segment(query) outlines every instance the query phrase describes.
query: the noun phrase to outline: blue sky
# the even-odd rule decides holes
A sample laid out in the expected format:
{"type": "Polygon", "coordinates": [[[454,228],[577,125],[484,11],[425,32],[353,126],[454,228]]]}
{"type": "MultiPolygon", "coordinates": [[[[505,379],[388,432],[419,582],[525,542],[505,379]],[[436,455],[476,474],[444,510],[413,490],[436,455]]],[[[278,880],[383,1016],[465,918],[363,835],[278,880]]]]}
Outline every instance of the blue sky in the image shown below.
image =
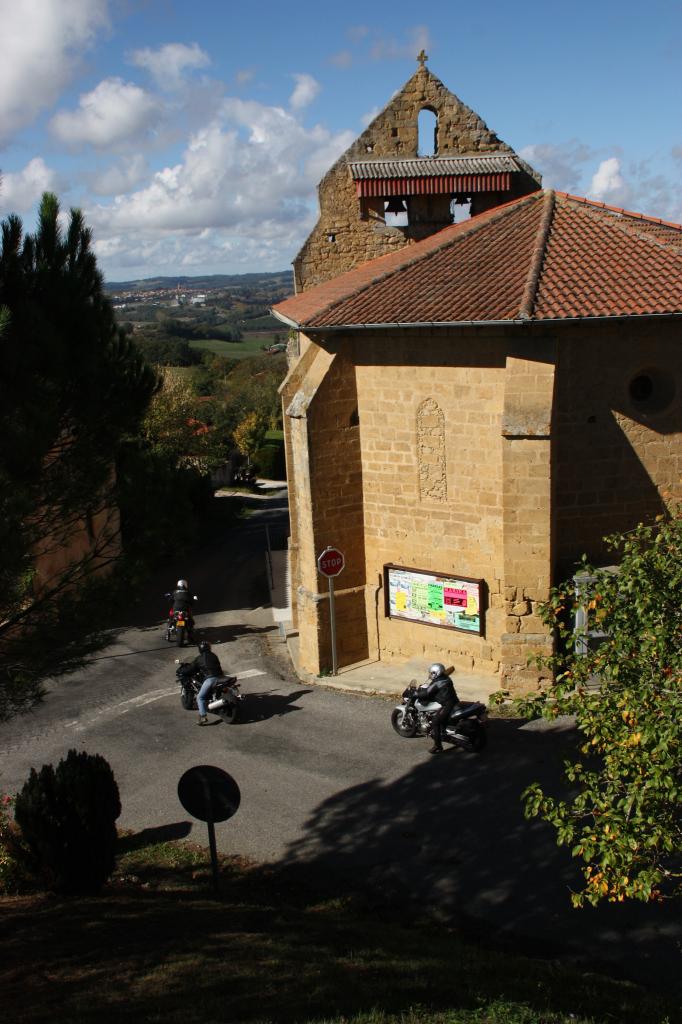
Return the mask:
{"type": "Polygon", "coordinates": [[[543,173],[545,185],[670,220],[682,222],[682,61],[682,3],[677,0],[652,0],[646,5],[608,0],[576,0],[570,5],[528,0],[521,6],[498,0],[477,4],[435,0],[423,6],[398,0],[342,4],[181,0],[0,0],[3,52],[0,73],[0,217],[14,211],[33,229],[36,201],[46,188],[58,192],[63,207],[80,206],[93,229],[99,264],[108,280],[175,274],[235,273],[286,269],[317,218],[316,185],[328,167],[416,70],[416,54],[425,47],[430,69],[505,141],[543,173]]]}

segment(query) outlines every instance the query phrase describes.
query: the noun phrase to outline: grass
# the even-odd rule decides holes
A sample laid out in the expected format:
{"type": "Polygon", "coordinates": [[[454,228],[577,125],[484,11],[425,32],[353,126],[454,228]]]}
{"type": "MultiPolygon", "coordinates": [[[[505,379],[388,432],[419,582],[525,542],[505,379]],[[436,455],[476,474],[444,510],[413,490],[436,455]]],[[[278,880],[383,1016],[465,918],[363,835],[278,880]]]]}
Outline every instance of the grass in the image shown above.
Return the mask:
{"type": "Polygon", "coordinates": [[[220,858],[221,896],[213,897],[207,850],[187,842],[154,842],[143,834],[121,836],[118,868],[110,885],[98,896],[68,899],[44,894],[0,898],[0,978],[4,1024],[113,1024],[120,1021],[192,1024],[295,1022],[299,1024],[617,1024],[673,1024],[675,1007],[631,984],[481,946],[459,933],[409,918],[362,896],[310,878],[285,874],[235,858],[220,858]]]}
{"type": "Polygon", "coordinates": [[[251,333],[245,332],[241,341],[231,342],[219,339],[203,339],[190,342],[190,347],[197,350],[208,350],[214,354],[230,358],[244,358],[250,356],[263,354],[263,349],[279,340],[287,341],[287,332],[272,332],[257,332],[251,333]]]}

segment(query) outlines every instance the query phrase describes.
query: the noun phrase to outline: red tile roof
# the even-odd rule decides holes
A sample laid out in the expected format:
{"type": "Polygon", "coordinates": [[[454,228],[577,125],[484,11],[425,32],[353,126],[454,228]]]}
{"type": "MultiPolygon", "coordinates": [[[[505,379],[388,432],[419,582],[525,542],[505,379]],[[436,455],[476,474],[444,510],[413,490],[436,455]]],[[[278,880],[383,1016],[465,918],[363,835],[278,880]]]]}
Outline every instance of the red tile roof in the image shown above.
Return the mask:
{"type": "Polygon", "coordinates": [[[272,312],[301,329],[401,325],[570,319],[682,313],[682,226],[647,217],[563,193],[539,191],[442,230],[424,240],[368,262],[276,305],[272,312]]]}

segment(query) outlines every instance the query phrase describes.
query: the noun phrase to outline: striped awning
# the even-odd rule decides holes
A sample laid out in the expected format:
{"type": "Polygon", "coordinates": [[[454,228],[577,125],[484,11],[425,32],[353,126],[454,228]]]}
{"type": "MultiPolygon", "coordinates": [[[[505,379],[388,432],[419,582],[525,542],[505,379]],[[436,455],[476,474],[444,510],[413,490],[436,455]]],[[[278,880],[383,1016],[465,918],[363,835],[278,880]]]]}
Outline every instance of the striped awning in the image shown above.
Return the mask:
{"type": "Polygon", "coordinates": [[[519,172],[520,168],[513,154],[504,153],[469,156],[433,157],[353,161],[349,164],[358,197],[399,196],[504,191],[510,190],[512,174],[519,172]]]}
{"type": "Polygon", "coordinates": [[[356,181],[356,192],[359,197],[378,197],[424,195],[508,191],[511,187],[511,173],[500,174],[443,175],[420,178],[397,178],[373,179],[356,181]]]}

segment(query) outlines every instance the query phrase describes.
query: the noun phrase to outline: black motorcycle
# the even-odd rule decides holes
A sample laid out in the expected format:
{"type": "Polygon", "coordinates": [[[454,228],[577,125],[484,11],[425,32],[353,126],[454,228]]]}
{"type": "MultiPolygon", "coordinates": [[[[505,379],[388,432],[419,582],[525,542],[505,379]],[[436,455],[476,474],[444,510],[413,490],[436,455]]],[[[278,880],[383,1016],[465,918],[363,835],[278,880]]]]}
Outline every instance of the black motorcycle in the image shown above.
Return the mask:
{"type": "MultiPolygon", "coordinates": [[[[234,676],[218,678],[212,688],[207,703],[207,710],[218,715],[228,724],[233,724],[238,720],[240,703],[244,700],[244,695],[239,692],[239,683],[234,676]]],[[[177,662],[176,676],[180,686],[180,698],[183,709],[190,710],[197,708],[197,696],[205,678],[202,670],[186,662],[177,662]]]]}
{"type": "MultiPolygon", "coordinates": [[[[486,706],[480,702],[457,702],[441,730],[442,740],[468,751],[477,753],[483,750],[487,742],[486,724],[486,706]]],[[[414,679],[402,694],[402,704],[394,708],[391,717],[392,728],[402,737],[407,738],[429,734],[433,715],[442,709],[440,704],[420,699],[420,689],[414,679]]]]}

